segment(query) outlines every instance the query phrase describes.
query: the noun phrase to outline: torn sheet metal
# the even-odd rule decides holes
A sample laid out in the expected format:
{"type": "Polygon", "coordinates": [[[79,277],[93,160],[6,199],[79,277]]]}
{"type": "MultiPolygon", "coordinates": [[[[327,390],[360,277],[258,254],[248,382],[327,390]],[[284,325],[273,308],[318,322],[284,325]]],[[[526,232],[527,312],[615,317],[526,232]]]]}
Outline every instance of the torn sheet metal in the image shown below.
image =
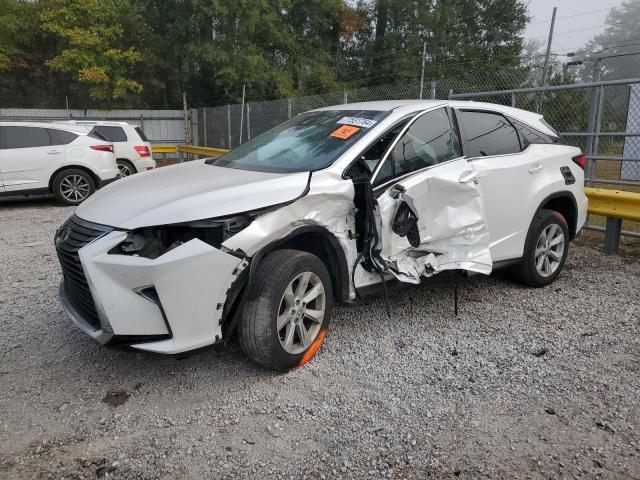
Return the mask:
{"type": "Polygon", "coordinates": [[[416,247],[412,246],[408,237],[398,235],[393,228],[383,228],[381,233],[382,241],[381,257],[388,262],[391,272],[401,281],[418,283],[421,276],[429,276],[444,270],[459,269],[488,274],[492,271],[492,261],[489,248],[489,237],[482,194],[474,181],[461,181],[469,172],[461,172],[459,168],[445,168],[441,166],[436,177],[429,170],[400,182],[404,190],[399,194],[391,189],[377,199],[384,225],[392,225],[395,216],[403,204],[418,213],[417,224],[419,243],[416,247]]]}
{"type": "MultiPolygon", "coordinates": [[[[223,246],[231,250],[239,249],[251,257],[263,247],[274,241],[285,237],[298,228],[307,225],[316,225],[326,228],[338,241],[343,249],[348,267],[349,278],[351,278],[353,265],[356,259],[355,222],[354,189],[352,181],[343,179],[339,173],[325,170],[312,174],[308,193],[291,204],[258,217],[246,228],[224,242],[223,246]]],[[[355,291],[350,281],[349,295],[351,299],[355,298],[355,291]]]]}

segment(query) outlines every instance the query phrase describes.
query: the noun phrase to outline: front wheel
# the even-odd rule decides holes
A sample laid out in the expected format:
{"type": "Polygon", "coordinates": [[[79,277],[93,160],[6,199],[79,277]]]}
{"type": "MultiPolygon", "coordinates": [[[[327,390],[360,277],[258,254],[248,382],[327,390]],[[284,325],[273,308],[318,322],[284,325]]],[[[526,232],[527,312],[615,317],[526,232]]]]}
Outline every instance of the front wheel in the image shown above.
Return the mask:
{"type": "Polygon", "coordinates": [[[279,371],[286,371],[302,366],[312,358],[321,346],[328,326],[333,304],[331,278],[324,264],[315,255],[295,250],[278,250],[268,255],[259,265],[246,301],[239,324],[239,341],[247,356],[263,367],[279,371]]]}
{"type": "Polygon", "coordinates": [[[537,213],[530,227],[525,244],[525,249],[522,261],[514,270],[515,275],[517,280],[526,285],[540,287],[551,284],[559,275],[563,268],[568,254],[569,238],[568,226],[564,217],[556,211],[543,209],[537,213]]]}

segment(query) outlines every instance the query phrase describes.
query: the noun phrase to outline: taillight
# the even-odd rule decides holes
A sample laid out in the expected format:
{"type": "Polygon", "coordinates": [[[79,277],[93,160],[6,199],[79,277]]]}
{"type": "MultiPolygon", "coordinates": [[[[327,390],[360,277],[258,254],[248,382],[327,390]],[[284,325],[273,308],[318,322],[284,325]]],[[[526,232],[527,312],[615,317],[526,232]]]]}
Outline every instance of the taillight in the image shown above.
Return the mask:
{"type": "Polygon", "coordinates": [[[580,154],[580,155],[573,157],[572,160],[579,166],[584,170],[586,166],[587,162],[587,158],[585,154],[580,154]]]}
{"type": "Polygon", "coordinates": [[[148,147],[146,146],[135,146],[134,148],[138,153],[140,156],[141,157],[147,157],[151,156],[151,154],[148,147]]]}
{"type": "Polygon", "coordinates": [[[114,149],[113,145],[93,145],[89,147],[91,148],[91,149],[99,151],[104,151],[112,153],[114,153],[114,149]]]}

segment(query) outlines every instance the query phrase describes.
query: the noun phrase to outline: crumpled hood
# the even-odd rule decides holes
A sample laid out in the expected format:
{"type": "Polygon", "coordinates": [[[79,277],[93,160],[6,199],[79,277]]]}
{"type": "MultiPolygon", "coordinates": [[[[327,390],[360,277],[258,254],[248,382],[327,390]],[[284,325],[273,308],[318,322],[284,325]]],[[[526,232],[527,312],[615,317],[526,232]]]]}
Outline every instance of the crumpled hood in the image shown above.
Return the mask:
{"type": "Polygon", "coordinates": [[[205,164],[202,159],[134,175],[117,181],[98,191],[78,207],[76,213],[80,218],[100,224],[127,229],[183,222],[230,215],[267,207],[294,200],[305,192],[309,177],[308,172],[286,174],[268,173],[226,168],[205,164]]]}

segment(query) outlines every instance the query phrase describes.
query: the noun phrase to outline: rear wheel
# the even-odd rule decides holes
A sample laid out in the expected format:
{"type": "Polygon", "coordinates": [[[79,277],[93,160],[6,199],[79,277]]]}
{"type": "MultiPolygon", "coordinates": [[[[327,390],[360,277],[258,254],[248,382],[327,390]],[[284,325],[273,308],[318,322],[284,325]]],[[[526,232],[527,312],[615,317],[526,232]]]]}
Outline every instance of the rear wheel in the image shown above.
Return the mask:
{"type": "Polygon", "coordinates": [[[551,284],[559,275],[563,268],[568,254],[569,238],[568,226],[563,216],[558,212],[551,210],[540,210],[536,215],[530,227],[525,244],[525,249],[522,261],[514,270],[515,275],[517,280],[524,284],[535,287],[541,287],[551,284]]]}
{"type": "Polygon", "coordinates": [[[84,171],[79,169],[68,169],[58,173],[54,179],[52,185],[53,193],[60,202],[66,205],[78,205],[89,197],[95,190],[95,183],[91,175],[84,171]]]}
{"type": "Polygon", "coordinates": [[[131,175],[137,173],[137,171],[135,167],[129,160],[117,159],[116,163],[119,171],[122,177],[130,176],[131,175]]]}
{"type": "Polygon", "coordinates": [[[263,367],[279,371],[286,371],[302,366],[313,357],[321,345],[328,327],[333,303],[331,279],[325,265],[316,257],[308,253],[294,250],[278,250],[268,255],[260,264],[252,283],[252,290],[247,292],[248,298],[243,310],[239,326],[239,339],[244,352],[254,361],[263,367]]]}

